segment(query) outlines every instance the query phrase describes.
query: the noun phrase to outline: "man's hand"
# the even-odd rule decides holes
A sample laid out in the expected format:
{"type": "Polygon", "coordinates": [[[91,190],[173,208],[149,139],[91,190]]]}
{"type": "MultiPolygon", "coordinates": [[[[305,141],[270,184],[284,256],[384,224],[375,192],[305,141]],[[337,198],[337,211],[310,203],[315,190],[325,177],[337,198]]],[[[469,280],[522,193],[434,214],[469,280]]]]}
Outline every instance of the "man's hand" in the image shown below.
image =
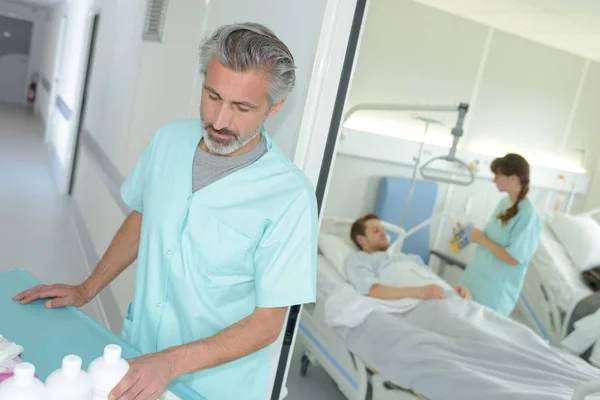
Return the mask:
{"type": "Polygon", "coordinates": [[[422,287],[421,298],[426,300],[431,299],[443,299],[446,297],[446,293],[444,289],[440,286],[436,285],[428,285],[422,287]]]}
{"type": "Polygon", "coordinates": [[[127,360],[130,365],[129,371],[119,383],[111,392],[108,397],[109,400],[155,400],[164,394],[167,389],[170,382],[178,377],[176,365],[176,361],[172,359],[171,355],[165,352],[146,354],[145,355],[127,360]]]}
{"type": "Polygon", "coordinates": [[[462,298],[468,300],[472,300],[472,296],[469,290],[469,289],[464,286],[455,286],[454,288],[462,298]]]}
{"type": "Polygon", "coordinates": [[[80,307],[88,303],[94,297],[88,293],[82,285],[75,285],[53,284],[51,285],[39,285],[24,291],[14,297],[13,300],[22,302],[20,304],[27,304],[35,300],[48,298],[49,300],[44,304],[48,308],[58,308],[68,306],[80,307]]]}

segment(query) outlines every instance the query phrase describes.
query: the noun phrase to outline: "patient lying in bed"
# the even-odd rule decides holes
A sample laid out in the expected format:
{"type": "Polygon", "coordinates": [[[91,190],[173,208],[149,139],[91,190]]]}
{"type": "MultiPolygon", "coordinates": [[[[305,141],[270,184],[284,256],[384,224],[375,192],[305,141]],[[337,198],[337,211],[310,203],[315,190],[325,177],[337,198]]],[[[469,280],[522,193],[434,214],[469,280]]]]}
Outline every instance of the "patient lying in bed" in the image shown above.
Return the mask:
{"type": "Polygon", "coordinates": [[[389,246],[387,235],[381,221],[373,214],[368,214],[355,222],[351,229],[351,237],[355,244],[364,251],[355,253],[346,263],[346,275],[358,292],[378,299],[393,300],[407,298],[430,299],[441,299],[455,291],[464,299],[471,299],[471,295],[468,289],[463,286],[451,287],[427,268],[420,257],[414,255],[398,254],[391,254],[386,252],[389,246]],[[423,268],[414,268],[415,264],[423,268]]]}
{"type": "Polygon", "coordinates": [[[387,245],[387,238],[379,221],[374,215],[366,219],[363,231],[356,223],[352,230],[352,238],[363,251],[358,252],[347,261],[347,278],[351,285],[346,285],[329,295],[325,304],[326,323],[339,332],[347,347],[380,373],[382,377],[402,387],[414,390],[433,400],[471,399],[502,400],[514,399],[565,400],[570,399],[575,388],[584,382],[600,379],[600,371],[577,357],[560,349],[552,347],[527,327],[469,299],[467,289],[451,287],[427,268],[418,257],[403,255],[391,255],[384,252],[387,245]]]}

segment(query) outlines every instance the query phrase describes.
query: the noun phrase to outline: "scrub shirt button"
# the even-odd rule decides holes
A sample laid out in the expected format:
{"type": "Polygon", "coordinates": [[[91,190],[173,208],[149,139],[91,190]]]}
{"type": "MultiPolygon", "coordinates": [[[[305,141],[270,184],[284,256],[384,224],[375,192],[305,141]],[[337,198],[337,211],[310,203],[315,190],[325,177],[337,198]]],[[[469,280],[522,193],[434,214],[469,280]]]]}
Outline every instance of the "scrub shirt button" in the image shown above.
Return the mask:
{"type": "Polygon", "coordinates": [[[167,249],[165,252],[166,255],[169,256],[170,256],[172,252],[171,249],[167,249]]]}
{"type": "Polygon", "coordinates": [[[159,302],[155,305],[159,308],[163,307],[162,306],[162,303],[160,302],[159,302]]]}

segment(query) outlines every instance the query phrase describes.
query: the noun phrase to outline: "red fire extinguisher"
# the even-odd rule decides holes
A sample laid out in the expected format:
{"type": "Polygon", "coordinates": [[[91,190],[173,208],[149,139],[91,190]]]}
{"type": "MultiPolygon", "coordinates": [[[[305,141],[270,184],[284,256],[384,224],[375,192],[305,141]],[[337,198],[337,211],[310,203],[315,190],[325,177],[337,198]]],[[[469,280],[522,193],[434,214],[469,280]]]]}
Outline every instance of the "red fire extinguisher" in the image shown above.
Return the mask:
{"type": "Polygon", "coordinates": [[[37,83],[35,82],[31,82],[29,85],[28,90],[27,99],[29,103],[33,103],[35,101],[37,88],[37,83]]]}

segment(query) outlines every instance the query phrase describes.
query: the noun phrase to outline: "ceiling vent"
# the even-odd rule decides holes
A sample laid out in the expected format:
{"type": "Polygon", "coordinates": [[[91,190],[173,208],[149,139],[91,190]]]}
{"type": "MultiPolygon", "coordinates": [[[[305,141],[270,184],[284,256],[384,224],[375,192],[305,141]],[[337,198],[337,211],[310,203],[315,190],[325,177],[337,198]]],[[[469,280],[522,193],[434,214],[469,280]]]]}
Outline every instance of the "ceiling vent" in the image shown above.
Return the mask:
{"type": "Polygon", "coordinates": [[[145,41],[162,42],[164,37],[168,4],[168,0],[148,0],[144,25],[143,40],[145,41]]]}

